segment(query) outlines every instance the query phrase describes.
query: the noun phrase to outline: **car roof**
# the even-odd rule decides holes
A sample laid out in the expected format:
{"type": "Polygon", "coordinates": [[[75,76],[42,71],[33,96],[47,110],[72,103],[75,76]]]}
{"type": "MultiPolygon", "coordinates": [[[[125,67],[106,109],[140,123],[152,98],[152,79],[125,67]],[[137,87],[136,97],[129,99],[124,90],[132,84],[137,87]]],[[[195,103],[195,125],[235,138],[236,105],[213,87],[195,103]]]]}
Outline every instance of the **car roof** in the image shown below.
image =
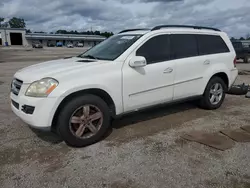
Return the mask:
{"type": "Polygon", "coordinates": [[[150,32],[158,33],[165,32],[179,32],[192,33],[196,33],[213,34],[219,34],[222,32],[220,31],[215,31],[206,29],[196,30],[198,29],[184,28],[186,29],[180,28],[163,28],[165,29],[155,30],[156,31],[146,30],[131,31],[120,33],[118,34],[120,35],[131,34],[138,35],[142,35],[146,34],[150,32]]]}
{"type": "Polygon", "coordinates": [[[139,34],[143,35],[150,32],[158,33],[165,32],[176,32],[193,33],[199,33],[216,34],[220,34],[221,32],[219,29],[215,28],[199,26],[183,25],[159,25],[161,26],[157,26],[152,29],[130,29],[124,30],[117,34],[139,34]]]}
{"type": "Polygon", "coordinates": [[[136,35],[143,35],[151,31],[149,30],[137,30],[135,31],[131,31],[119,33],[118,35],[125,35],[130,34],[133,35],[131,34],[136,35]]]}

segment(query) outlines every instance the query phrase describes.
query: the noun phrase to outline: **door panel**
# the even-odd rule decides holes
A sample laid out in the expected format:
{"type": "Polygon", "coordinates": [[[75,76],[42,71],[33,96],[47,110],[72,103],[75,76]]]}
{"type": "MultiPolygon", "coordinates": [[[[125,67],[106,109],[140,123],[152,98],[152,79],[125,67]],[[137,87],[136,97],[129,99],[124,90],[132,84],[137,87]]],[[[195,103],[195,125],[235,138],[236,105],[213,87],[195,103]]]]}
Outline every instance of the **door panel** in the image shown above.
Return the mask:
{"type": "Polygon", "coordinates": [[[165,34],[159,34],[148,39],[130,55],[125,62],[122,70],[123,74],[123,95],[124,111],[126,112],[153,105],[173,100],[173,88],[175,68],[175,62],[170,60],[170,50],[169,35],[165,34]],[[133,68],[129,66],[129,61],[135,56],[143,56],[147,61],[147,66],[141,67],[133,68]]]}
{"type": "Polygon", "coordinates": [[[172,34],[170,39],[171,43],[171,49],[173,53],[173,57],[176,63],[176,69],[174,81],[174,100],[180,99],[192,96],[199,94],[201,89],[204,70],[204,66],[203,62],[207,60],[202,57],[198,56],[198,47],[197,43],[196,36],[192,34],[172,34]]]}
{"type": "Polygon", "coordinates": [[[127,65],[123,67],[123,90],[124,110],[127,111],[135,110],[135,109],[153,105],[173,100],[173,89],[174,75],[174,71],[166,73],[164,73],[164,70],[170,68],[174,70],[174,62],[166,61],[168,62],[164,62],[153,64],[148,65],[144,67],[138,68],[132,68],[127,65]]]}
{"type": "Polygon", "coordinates": [[[190,58],[187,58],[176,60],[176,70],[174,84],[174,100],[179,99],[180,99],[201,94],[203,87],[204,84],[203,79],[204,67],[205,67],[202,62],[206,60],[202,57],[194,57],[190,58]]]}

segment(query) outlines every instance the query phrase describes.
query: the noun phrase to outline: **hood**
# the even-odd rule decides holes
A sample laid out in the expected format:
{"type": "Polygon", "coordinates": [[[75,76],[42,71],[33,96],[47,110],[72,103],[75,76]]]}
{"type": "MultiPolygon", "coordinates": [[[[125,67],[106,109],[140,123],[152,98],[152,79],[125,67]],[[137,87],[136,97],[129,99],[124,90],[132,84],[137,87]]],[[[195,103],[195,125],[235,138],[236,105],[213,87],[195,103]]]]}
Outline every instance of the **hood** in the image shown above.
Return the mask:
{"type": "Polygon", "coordinates": [[[22,69],[16,72],[17,73],[13,76],[23,81],[25,83],[31,83],[35,81],[43,78],[50,77],[57,79],[58,78],[60,74],[72,72],[86,68],[102,64],[103,62],[104,61],[100,61],[88,59],[84,59],[76,57],[71,57],[73,58],[68,58],[49,61],[42,63],[36,64],[22,69]]]}

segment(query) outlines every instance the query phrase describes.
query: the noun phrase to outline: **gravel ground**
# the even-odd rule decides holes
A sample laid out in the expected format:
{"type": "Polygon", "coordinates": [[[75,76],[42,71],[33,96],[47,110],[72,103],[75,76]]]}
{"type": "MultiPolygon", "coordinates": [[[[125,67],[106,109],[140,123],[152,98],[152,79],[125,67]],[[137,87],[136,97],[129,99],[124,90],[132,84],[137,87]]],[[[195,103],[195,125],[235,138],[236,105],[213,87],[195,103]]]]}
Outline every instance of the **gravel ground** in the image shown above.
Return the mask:
{"type": "MultiPolygon", "coordinates": [[[[9,87],[13,74],[20,68],[36,63],[51,59],[78,54],[85,49],[62,49],[52,48],[35,50],[25,49],[0,49],[0,160],[0,187],[9,188],[18,187],[30,187],[34,188],[51,187],[55,188],[63,187],[78,188],[76,187],[133,188],[144,187],[149,188],[164,187],[179,188],[186,187],[190,188],[194,187],[201,188],[205,187],[246,188],[250,187],[250,143],[236,143],[232,149],[225,151],[219,151],[194,142],[189,142],[181,139],[179,135],[194,130],[203,130],[209,132],[213,132],[228,128],[236,128],[249,124],[250,120],[249,112],[250,106],[250,100],[240,96],[227,96],[224,105],[216,111],[207,111],[199,109],[192,103],[187,103],[156,108],[126,116],[113,122],[113,129],[109,132],[104,140],[91,146],[83,148],[72,148],[68,146],[52,133],[35,131],[31,129],[11,112],[9,102],[9,87]]],[[[244,82],[250,84],[250,75],[241,75],[236,82],[240,83],[244,82]]],[[[250,65],[244,65],[249,69],[250,65]]]]}

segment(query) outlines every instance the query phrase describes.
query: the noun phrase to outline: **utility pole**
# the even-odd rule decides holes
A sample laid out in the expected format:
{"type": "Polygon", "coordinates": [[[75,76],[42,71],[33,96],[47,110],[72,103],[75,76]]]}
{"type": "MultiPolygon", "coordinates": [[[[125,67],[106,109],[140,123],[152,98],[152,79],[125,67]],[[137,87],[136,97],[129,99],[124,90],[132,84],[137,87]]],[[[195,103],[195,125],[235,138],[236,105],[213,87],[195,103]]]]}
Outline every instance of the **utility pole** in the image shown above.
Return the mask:
{"type": "Polygon", "coordinates": [[[8,46],[7,37],[6,28],[4,28],[5,38],[5,46],[8,46]]]}
{"type": "Polygon", "coordinates": [[[7,35],[6,29],[8,26],[8,21],[6,20],[2,23],[4,24],[4,28],[5,42],[5,46],[8,46],[7,35]]]}

